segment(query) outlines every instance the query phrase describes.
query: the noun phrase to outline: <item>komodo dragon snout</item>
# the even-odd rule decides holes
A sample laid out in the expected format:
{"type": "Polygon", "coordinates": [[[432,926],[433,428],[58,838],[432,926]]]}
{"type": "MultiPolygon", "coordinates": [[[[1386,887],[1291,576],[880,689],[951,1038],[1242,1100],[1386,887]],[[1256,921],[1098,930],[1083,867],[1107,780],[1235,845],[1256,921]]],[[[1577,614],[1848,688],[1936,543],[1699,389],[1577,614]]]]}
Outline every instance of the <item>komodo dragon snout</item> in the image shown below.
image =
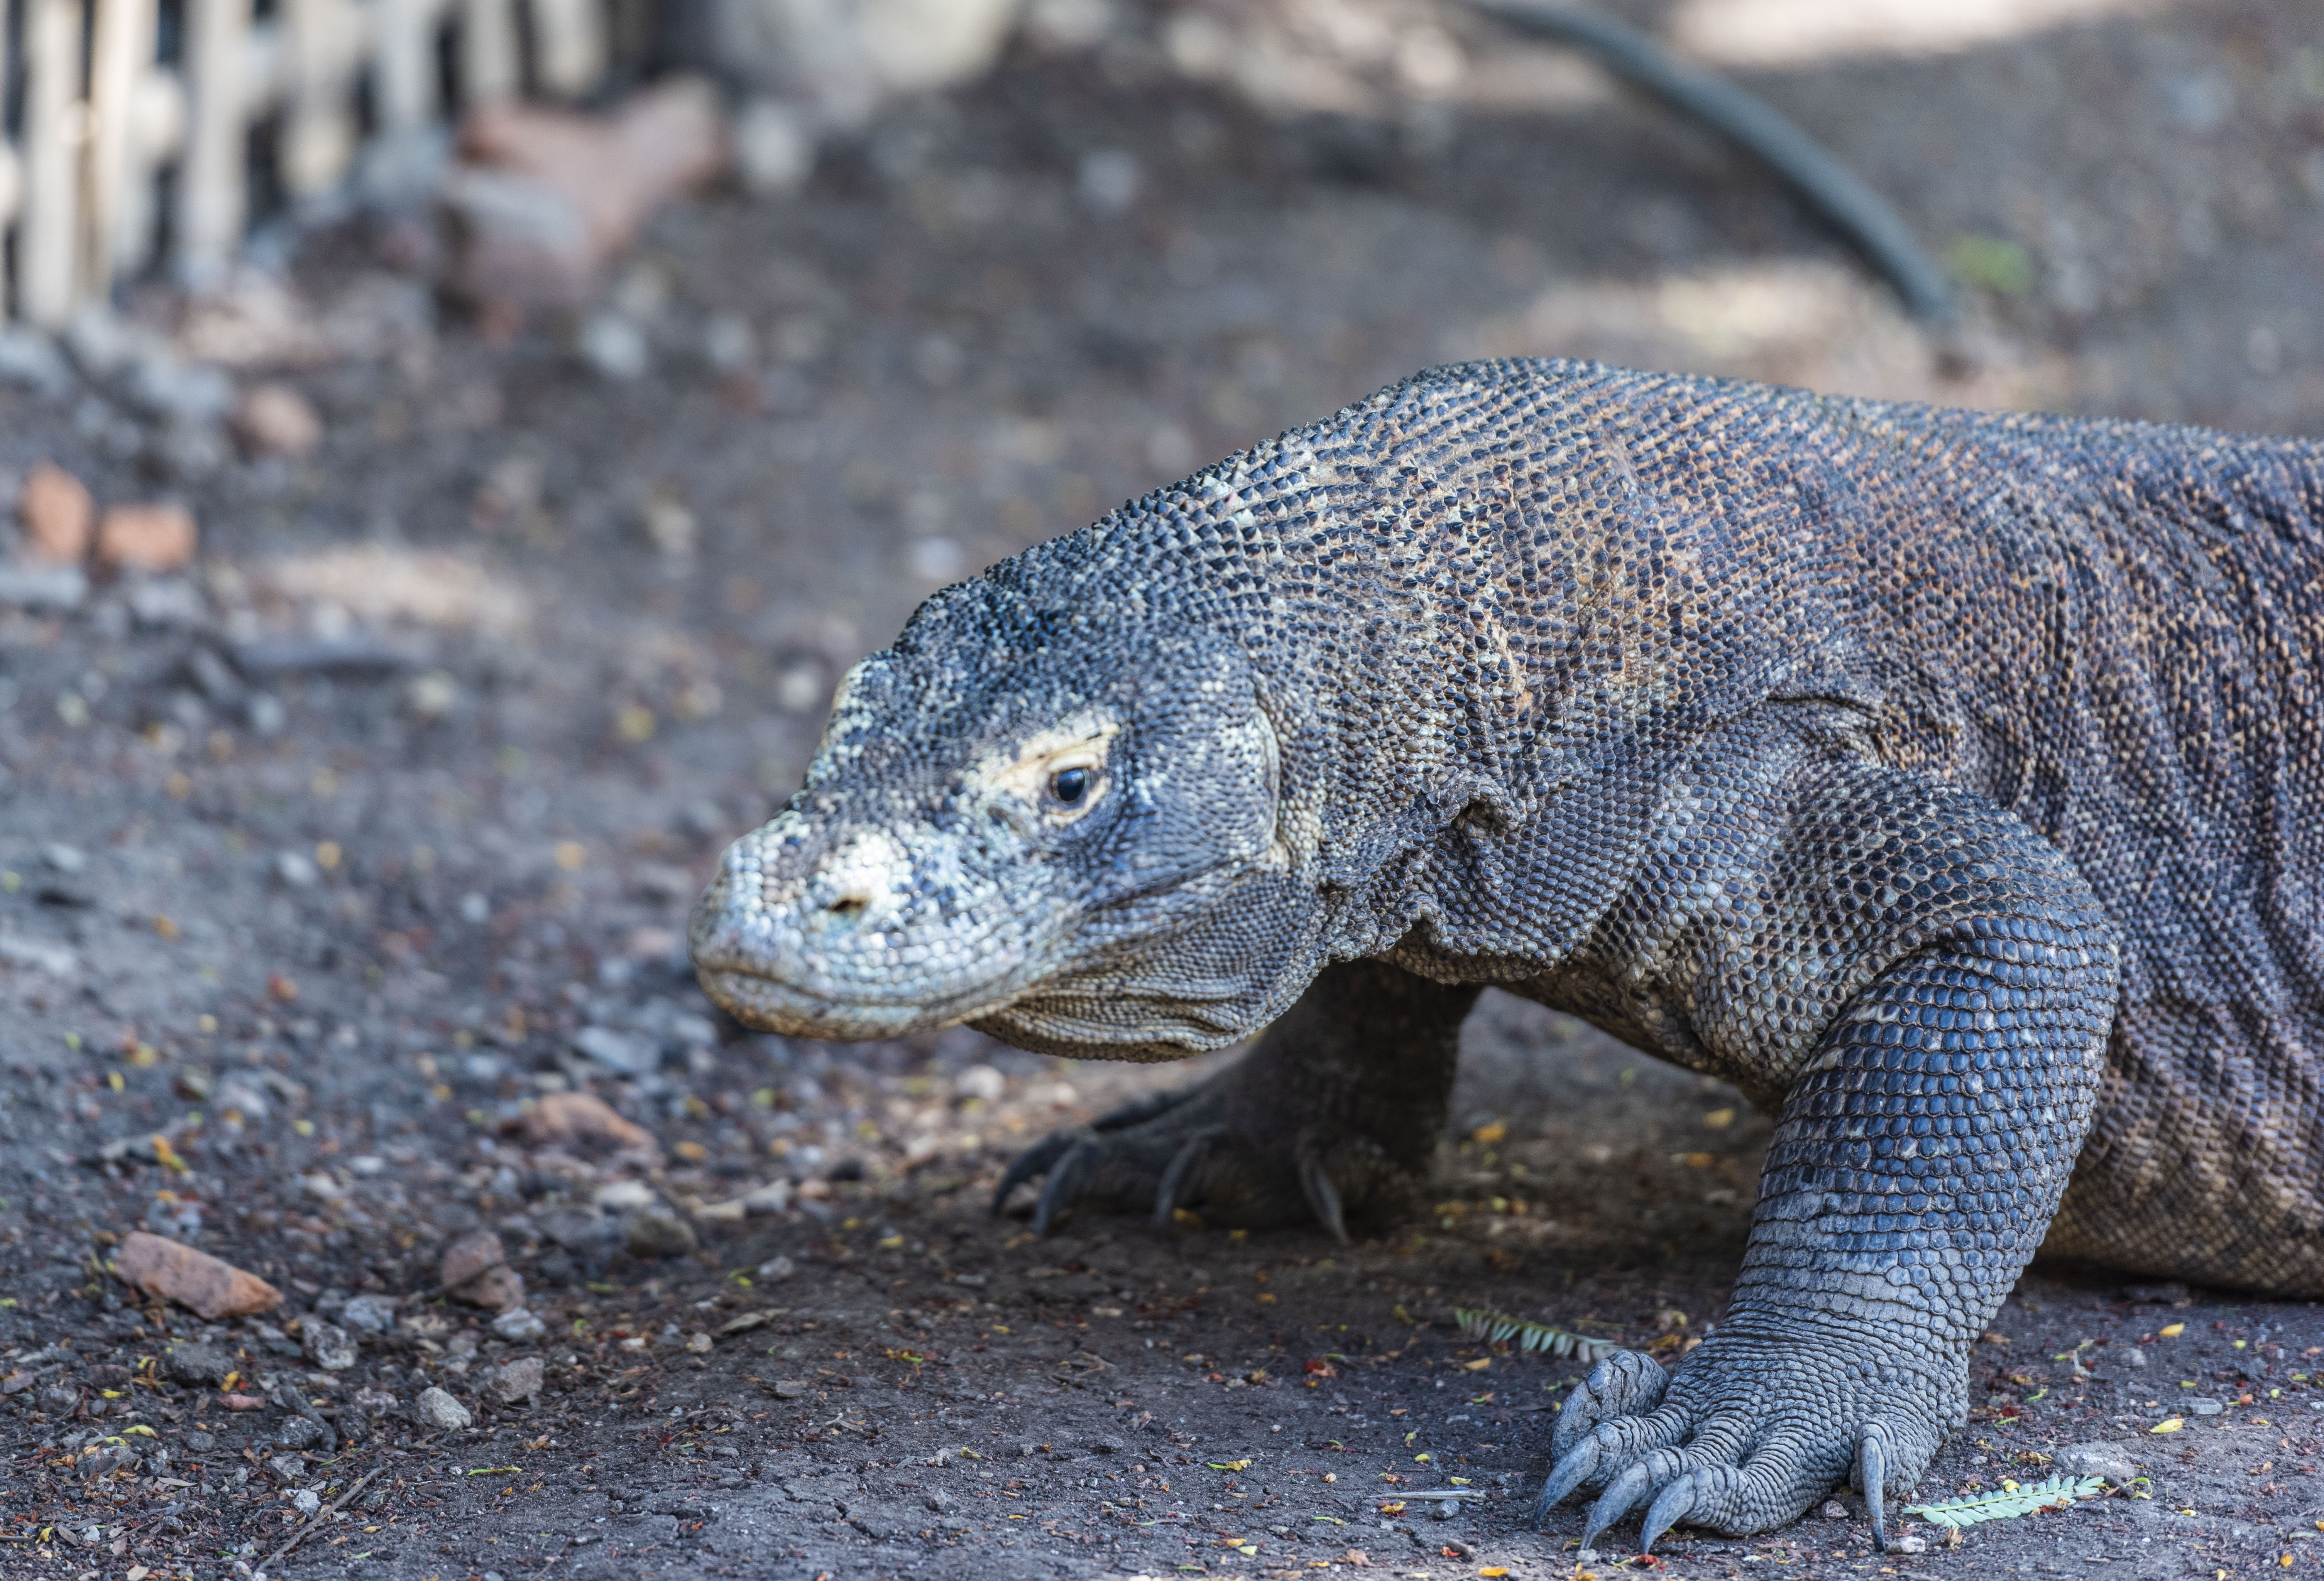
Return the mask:
{"type": "Polygon", "coordinates": [[[1279,752],[1240,649],[1176,617],[1125,642],[1130,615],[1101,601],[1030,600],[990,579],[945,590],[925,605],[893,648],[868,657],[848,676],[803,789],[776,819],[734,843],[691,921],[692,945],[708,993],[741,1021],[791,1035],[846,1039],[889,1036],[965,1019],[993,1025],[1019,1042],[1149,1046],[1166,1057],[1228,1042],[1265,1018],[1273,990],[1265,951],[1240,950],[1210,994],[1190,991],[1178,951],[1165,974],[1145,981],[1139,965],[1157,941],[1199,932],[1222,898],[1286,865],[1277,834],[1279,752]]]}

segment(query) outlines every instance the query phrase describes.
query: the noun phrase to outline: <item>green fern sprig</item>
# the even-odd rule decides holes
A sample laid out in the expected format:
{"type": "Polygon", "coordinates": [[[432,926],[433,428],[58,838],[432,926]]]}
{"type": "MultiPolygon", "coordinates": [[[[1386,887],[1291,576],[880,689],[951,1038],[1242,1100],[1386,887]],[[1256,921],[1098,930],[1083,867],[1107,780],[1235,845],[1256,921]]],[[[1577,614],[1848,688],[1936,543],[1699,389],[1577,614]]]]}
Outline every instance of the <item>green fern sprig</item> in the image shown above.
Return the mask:
{"type": "Polygon", "coordinates": [[[2052,1476],[2038,1484],[2006,1485],[2001,1489],[1930,1504],[1907,1507],[1902,1512],[1942,1527],[1958,1528],[1992,1520],[2018,1518],[2045,1508],[2065,1509],[2077,1500],[2102,1497],[2105,1490],[2104,1479],[2096,1476],[2081,1477],[2052,1476]]]}
{"type": "Polygon", "coordinates": [[[1455,1309],[1454,1317],[1463,1335],[1490,1343],[1513,1341],[1520,1351],[1538,1352],[1554,1358],[1571,1357],[1589,1365],[1616,1353],[1618,1345],[1489,1310],[1455,1309]]]}

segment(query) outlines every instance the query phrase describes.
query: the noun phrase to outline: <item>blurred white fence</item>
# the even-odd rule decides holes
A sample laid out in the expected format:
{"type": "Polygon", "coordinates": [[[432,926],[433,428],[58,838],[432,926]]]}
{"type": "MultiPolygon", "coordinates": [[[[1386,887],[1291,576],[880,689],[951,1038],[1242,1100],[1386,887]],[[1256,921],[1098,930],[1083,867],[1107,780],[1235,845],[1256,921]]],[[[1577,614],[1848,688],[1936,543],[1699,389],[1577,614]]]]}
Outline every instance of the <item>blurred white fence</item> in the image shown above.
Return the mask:
{"type": "Polygon", "coordinates": [[[421,136],[445,117],[447,87],[464,108],[511,97],[528,87],[549,97],[572,97],[596,86],[607,67],[607,0],[14,0],[0,42],[0,81],[14,80],[0,130],[0,229],[11,244],[6,313],[51,327],[124,276],[154,262],[166,234],[171,268],[191,284],[217,279],[235,259],[250,216],[253,131],[271,128],[272,179],[292,202],[328,192],[347,179],[366,140],[421,136]]]}

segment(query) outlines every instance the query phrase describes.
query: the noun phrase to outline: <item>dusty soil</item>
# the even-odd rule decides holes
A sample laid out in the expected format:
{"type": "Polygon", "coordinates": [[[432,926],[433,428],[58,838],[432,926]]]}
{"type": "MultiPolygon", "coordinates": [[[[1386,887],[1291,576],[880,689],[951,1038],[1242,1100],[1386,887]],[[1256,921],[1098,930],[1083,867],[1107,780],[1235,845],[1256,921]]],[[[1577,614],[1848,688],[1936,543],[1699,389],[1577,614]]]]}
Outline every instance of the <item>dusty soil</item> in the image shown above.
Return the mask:
{"type": "MultiPolygon", "coordinates": [[[[304,461],[246,461],[145,417],[116,385],[0,393],[0,468],[58,461],[109,501],[175,495],[205,526],[198,574],[101,588],[78,609],[0,611],[0,1002],[1,1575],[28,1576],[650,1576],[1573,1574],[1578,1509],[1526,1529],[1555,1406],[1580,1364],[1508,1356],[1462,1335],[1455,1309],[1490,1308],[1674,1356],[1717,1322],[1742,1245],[1767,1126],[1731,1093],[1500,997],[1474,1020],[1434,1212],[1359,1245],[1088,1219],[1039,1242],[986,1197],[1016,1147],[1186,1072],[1061,1063],[955,1034],[884,1047],[788,1044],[721,1023],[689,982],[678,941],[686,907],[718,850],[796,784],[836,676],[935,586],[1232,447],[1452,354],[1569,352],[1967,402],[2027,403],[2290,431],[2324,429],[2324,66],[2299,4],[2170,5],[1931,58],[1839,56],[1754,75],[1976,273],[1974,365],[1952,372],[1782,194],[1683,127],[1585,84],[1568,102],[1270,119],[1178,76],[1135,36],[1077,56],[1025,51],[975,91],[885,116],[792,200],[701,199],[669,213],[606,302],[653,354],[633,381],[587,372],[554,325],[489,345],[395,271],[410,233],[341,226],[298,253],[298,320],[190,326],[304,391],[328,433],[304,461]],[[106,1268],[120,1236],[167,1233],[265,1275],[289,1298],[264,1319],[209,1324],[130,1292],[106,1268]],[[498,1230],[541,1333],[437,1295],[443,1247],[479,1226],[498,1230]],[[659,1163],[548,1133],[543,1098],[586,1089],[654,1134],[659,1163]],[[779,1211],[696,1216],[779,1181],[795,1187],[779,1211]],[[414,1415],[433,1385],[475,1414],[450,1430],[414,1415]],[[392,1330],[361,1332],[349,1300],[399,1297],[392,1330]],[[352,1367],[314,1365],[329,1323],[357,1334],[352,1367]],[[537,1395],[495,1389],[525,1357],[546,1364],[537,1395]],[[1441,1522],[1413,1493],[1482,1494],[1441,1522]]],[[[2065,1446],[2111,1443],[2144,1478],[2103,1499],[1876,1557],[1856,1503],[1749,1542],[1678,1538],[1657,1558],[1672,1575],[2324,1571],[2324,1312],[2044,1265],[2025,1281],[1974,1358],[1976,1415],[1928,1474],[1927,1499],[2048,1475],[2065,1446]]]]}

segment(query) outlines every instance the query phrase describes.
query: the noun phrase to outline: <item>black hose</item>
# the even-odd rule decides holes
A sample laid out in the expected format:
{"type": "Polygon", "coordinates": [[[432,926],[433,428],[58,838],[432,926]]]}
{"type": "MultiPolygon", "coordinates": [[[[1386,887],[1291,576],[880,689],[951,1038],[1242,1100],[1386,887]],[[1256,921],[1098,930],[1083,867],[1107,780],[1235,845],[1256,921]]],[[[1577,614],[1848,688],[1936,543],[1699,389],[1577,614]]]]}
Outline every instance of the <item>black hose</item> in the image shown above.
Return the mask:
{"type": "Polygon", "coordinates": [[[1479,8],[1529,32],[1579,47],[1624,79],[1720,134],[1771,170],[1860,251],[1890,281],[1914,316],[1937,326],[1950,325],[1956,310],[1950,280],[1888,202],[1797,126],[1751,94],[1674,56],[1646,35],[1601,13],[1546,0],[1472,0],[1479,8]]]}

